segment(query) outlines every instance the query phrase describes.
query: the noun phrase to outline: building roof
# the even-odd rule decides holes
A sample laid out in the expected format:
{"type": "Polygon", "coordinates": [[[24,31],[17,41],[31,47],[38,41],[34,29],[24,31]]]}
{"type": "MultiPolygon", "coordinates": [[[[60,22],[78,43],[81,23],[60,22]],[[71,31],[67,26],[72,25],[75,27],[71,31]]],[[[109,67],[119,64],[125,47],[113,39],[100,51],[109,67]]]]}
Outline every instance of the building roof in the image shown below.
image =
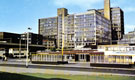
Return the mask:
{"type": "MultiPolygon", "coordinates": [[[[64,51],[63,54],[104,54],[104,52],[100,52],[92,50],[83,50],[85,51],[80,50],[77,50],[73,51],[64,51]]],[[[61,50],[60,52],[36,52],[39,54],[62,54],[61,50]]]]}

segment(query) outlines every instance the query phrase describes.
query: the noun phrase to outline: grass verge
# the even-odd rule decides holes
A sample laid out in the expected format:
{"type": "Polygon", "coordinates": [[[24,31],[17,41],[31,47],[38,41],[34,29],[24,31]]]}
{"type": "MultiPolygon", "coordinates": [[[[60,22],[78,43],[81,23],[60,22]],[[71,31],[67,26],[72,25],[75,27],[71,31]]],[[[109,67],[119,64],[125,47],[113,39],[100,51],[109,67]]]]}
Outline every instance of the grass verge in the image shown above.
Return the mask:
{"type": "Polygon", "coordinates": [[[0,72],[0,80],[135,80],[135,77],[123,76],[115,76],[111,75],[113,76],[109,75],[56,75],[58,74],[54,75],[50,74],[46,74],[32,73],[20,73],[18,74],[14,73],[10,73],[0,72]]]}

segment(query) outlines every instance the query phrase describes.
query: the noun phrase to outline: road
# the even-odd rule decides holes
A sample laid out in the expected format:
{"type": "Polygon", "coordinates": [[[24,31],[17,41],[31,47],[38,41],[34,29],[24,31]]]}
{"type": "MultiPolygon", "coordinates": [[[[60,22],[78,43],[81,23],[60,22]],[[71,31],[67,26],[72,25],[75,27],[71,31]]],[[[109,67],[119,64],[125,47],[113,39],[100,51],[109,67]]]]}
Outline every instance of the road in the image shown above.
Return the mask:
{"type": "Polygon", "coordinates": [[[5,62],[1,61],[0,62],[0,71],[7,71],[11,72],[9,71],[13,70],[12,72],[16,71],[19,72],[25,72],[23,73],[31,72],[33,73],[36,69],[36,73],[38,71],[39,74],[40,72],[43,73],[45,69],[45,73],[46,72],[55,72],[55,70],[57,74],[58,72],[62,73],[66,71],[66,73],[77,74],[81,73],[86,74],[107,74],[116,75],[135,76],[135,68],[114,68],[98,67],[91,67],[90,68],[89,63],[71,63],[62,65],[58,65],[44,64],[35,64],[29,63],[29,67],[27,69],[25,66],[25,61],[10,60],[5,62]],[[52,70],[50,71],[46,71],[47,70],[52,70]]]}

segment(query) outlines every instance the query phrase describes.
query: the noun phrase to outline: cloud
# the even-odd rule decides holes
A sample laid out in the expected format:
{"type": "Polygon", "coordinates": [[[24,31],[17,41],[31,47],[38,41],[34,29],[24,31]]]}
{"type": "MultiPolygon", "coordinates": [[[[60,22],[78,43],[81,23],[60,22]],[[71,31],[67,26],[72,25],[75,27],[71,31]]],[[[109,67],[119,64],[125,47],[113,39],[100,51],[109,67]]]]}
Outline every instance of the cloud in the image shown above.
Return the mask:
{"type": "Polygon", "coordinates": [[[123,9],[124,11],[124,12],[128,13],[131,12],[135,12],[135,7],[134,6],[135,0],[128,0],[130,1],[124,0],[111,0],[111,6],[114,7],[119,7],[123,9]]]}
{"type": "Polygon", "coordinates": [[[127,33],[134,30],[135,29],[135,25],[125,25],[125,33],[127,33]]]}
{"type": "Polygon", "coordinates": [[[54,0],[54,4],[60,7],[71,6],[75,5],[73,6],[85,7],[86,8],[87,7],[91,7],[95,4],[100,2],[104,0],[54,0]]]}

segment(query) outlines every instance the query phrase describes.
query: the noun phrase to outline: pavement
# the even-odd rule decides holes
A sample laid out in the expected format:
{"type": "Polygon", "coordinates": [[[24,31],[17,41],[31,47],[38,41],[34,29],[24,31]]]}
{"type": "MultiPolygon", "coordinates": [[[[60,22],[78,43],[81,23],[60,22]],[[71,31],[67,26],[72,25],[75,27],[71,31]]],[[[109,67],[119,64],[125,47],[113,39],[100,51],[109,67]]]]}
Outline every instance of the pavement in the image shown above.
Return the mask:
{"type": "Polygon", "coordinates": [[[19,59],[10,59],[7,61],[0,61],[0,71],[3,72],[18,73],[41,73],[54,74],[58,74],[73,75],[115,75],[130,76],[135,76],[135,68],[106,68],[104,67],[105,68],[101,67],[90,67],[90,63],[71,63],[62,65],[58,65],[44,64],[35,64],[29,63],[29,67],[27,69],[25,66],[25,59],[17,60],[19,59]]]}

